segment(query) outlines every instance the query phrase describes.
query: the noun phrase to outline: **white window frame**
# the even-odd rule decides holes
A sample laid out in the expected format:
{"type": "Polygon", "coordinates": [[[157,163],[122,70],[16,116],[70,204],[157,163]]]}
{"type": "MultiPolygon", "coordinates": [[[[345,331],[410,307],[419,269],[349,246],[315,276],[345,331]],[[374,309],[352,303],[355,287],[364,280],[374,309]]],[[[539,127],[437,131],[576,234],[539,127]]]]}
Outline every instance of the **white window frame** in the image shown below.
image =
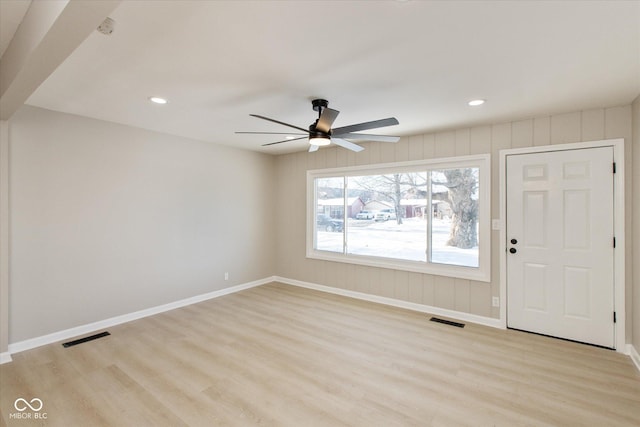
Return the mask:
{"type": "MultiPolygon", "coordinates": [[[[307,212],[306,235],[306,254],[307,258],[408,271],[429,274],[487,282],[491,280],[491,170],[491,161],[490,154],[482,154],[466,156],[431,159],[415,161],[355,166],[307,171],[307,212]],[[412,171],[422,167],[427,171],[434,170],[464,168],[479,168],[479,208],[478,215],[479,267],[470,267],[395,259],[316,250],[314,229],[315,225],[316,205],[315,180],[320,178],[362,176],[366,175],[379,175],[412,171]]],[[[345,226],[342,236],[346,236],[347,218],[343,218],[345,226]]]]}

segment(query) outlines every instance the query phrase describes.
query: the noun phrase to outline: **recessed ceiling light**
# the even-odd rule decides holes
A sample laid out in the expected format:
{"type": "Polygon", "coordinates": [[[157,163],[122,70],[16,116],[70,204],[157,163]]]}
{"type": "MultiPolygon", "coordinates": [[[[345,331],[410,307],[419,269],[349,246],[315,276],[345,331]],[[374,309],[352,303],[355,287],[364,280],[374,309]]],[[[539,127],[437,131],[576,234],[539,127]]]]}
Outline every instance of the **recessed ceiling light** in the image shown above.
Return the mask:
{"type": "Polygon", "coordinates": [[[292,140],[296,138],[293,136],[286,136],[285,139],[288,140],[292,140]]]}
{"type": "Polygon", "coordinates": [[[158,97],[150,97],[149,100],[157,104],[167,104],[168,102],[168,100],[164,98],[158,97]]]}
{"type": "Polygon", "coordinates": [[[471,106],[477,106],[481,105],[485,103],[485,100],[483,99],[475,99],[477,100],[472,100],[468,102],[468,105],[471,106]]]}

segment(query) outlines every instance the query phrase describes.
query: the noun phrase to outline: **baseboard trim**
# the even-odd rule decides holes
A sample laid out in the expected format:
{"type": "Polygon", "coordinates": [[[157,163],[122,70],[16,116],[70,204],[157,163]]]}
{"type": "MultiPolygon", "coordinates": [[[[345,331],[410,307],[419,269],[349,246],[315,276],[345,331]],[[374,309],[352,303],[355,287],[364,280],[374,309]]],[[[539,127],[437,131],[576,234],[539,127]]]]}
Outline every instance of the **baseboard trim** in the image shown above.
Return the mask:
{"type": "Polygon", "coordinates": [[[275,276],[273,281],[295,286],[311,289],[358,299],[387,305],[450,318],[500,329],[505,329],[500,319],[491,318],[427,305],[414,303],[391,298],[378,296],[360,292],[348,290],[307,282],[275,276]]]}
{"type": "Polygon", "coordinates": [[[0,365],[3,364],[7,363],[12,361],[11,353],[7,352],[2,352],[4,353],[0,353],[0,365]]]}
{"type": "Polygon", "coordinates": [[[627,344],[627,353],[630,357],[639,372],[640,370],[640,355],[636,349],[632,344],[627,344]]]}
{"type": "MultiPolygon", "coordinates": [[[[199,295],[170,303],[99,321],[34,338],[10,344],[7,352],[0,353],[0,364],[12,362],[12,354],[17,353],[50,344],[128,322],[216,298],[273,282],[279,282],[285,284],[343,296],[357,299],[435,315],[505,330],[502,320],[421,304],[349,290],[342,289],[278,276],[272,276],[266,278],[199,295]]],[[[633,345],[627,343],[626,352],[640,372],[640,355],[633,345]]]]}
{"type": "Polygon", "coordinates": [[[199,295],[192,297],[126,314],[64,330],[38,337],[10,344],[9,344],[7,353],[2,353],[0,360],[4,360],[4,354],[8,355],[8,361],[12,361],[10,355],[42,346],[93,332],[110,327],[179,308],[204,301],[216,298],[266,284],[273,281],[273,277],[262,279],[199,295]]]}

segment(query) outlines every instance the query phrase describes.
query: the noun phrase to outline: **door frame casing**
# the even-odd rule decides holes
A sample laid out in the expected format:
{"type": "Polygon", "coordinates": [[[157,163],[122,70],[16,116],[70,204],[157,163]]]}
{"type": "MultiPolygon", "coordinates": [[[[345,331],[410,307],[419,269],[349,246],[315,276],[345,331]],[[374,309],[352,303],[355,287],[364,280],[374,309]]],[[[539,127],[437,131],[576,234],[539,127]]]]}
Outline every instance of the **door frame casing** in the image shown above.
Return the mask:
{"type": "Polygon", "coordinates": [[[507,329],[507,256],[506,215],[507,211],[506,188],[506,165],[507,157],[511,155],[540,153],[606,147],[612,147],[617,170],[614,176],[614,234],[616,241],[616,247],[614,253],[614,309],[616,313],[616,322],[614,326],[614,340],[616,352],[626,353],[625,278],[625,208],[624,199],[625,195],[624,146],[624,138],[613,139],[563,144],[500,150],[499,155],[499,190],[500,216],[499,225],[500,303],[500,323],[503,328],[507,329]]]}

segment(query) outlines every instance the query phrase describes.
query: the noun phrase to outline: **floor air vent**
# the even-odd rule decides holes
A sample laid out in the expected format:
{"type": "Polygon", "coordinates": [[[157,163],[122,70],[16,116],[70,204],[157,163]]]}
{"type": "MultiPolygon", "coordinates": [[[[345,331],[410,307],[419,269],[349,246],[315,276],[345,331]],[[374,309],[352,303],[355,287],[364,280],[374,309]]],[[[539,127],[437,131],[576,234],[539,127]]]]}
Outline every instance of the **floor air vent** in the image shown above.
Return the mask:
{"type": "Polygon", "coordinates": [[[110,334],[109,332],[102,332],[97,334],[78,339],[73,341],[67,342],[62,344],[62,346],[66,348],[80,344],[107,336],[111,335],[110,334]]]}
{"type": "Polygon", "coordinates": [[[431,317],[430,321],[431,321],[444,324],[461,328],[464,328],[465,324],[447,320],[438,318],[436,317],[431,317]]]}

